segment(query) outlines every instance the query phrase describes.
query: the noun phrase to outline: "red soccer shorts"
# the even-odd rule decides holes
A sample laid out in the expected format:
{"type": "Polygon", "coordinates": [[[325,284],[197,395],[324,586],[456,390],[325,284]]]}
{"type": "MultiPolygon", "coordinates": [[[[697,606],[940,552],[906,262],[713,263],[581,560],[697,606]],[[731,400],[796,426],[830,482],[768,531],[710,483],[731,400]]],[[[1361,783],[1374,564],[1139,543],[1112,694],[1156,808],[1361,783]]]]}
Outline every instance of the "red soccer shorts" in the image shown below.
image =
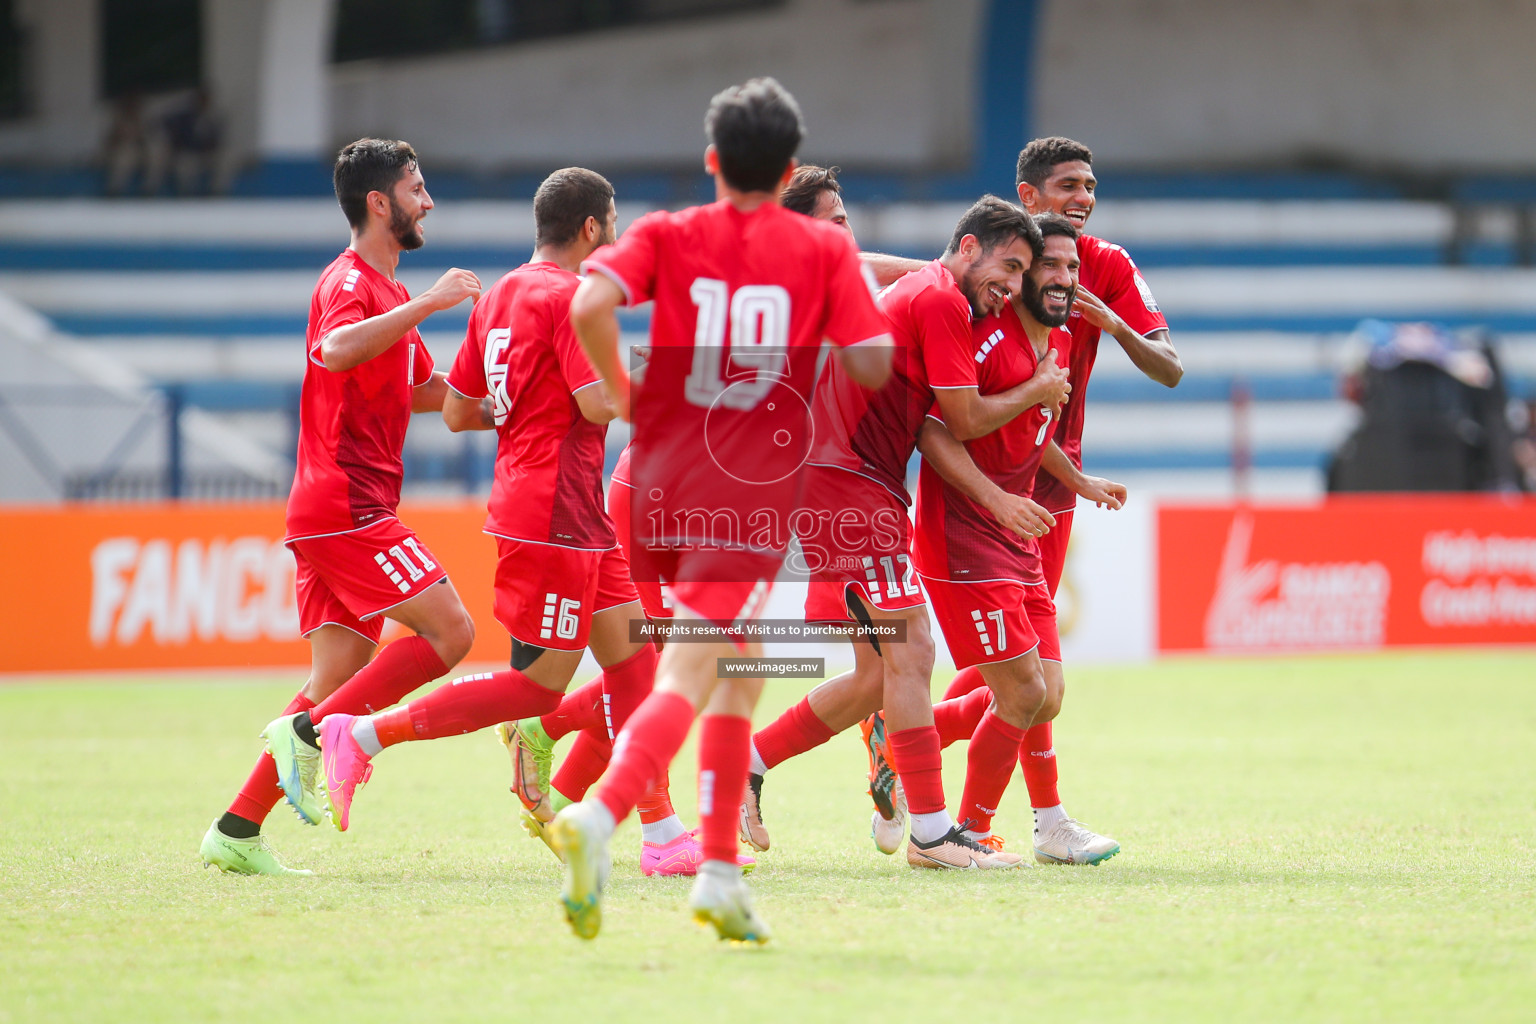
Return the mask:
{"type": "MultiPolygon", "coordinates": [[[[660,548],[637,546],[634,551],[634,575],[636,579],[665,582],[675,605],[680,605],[699,617],[727,630],[736,624],[757,617],[768,600],[774,580],[783,561],[783,555],[733,549],[695,547],[660,548]]],[[[741,649],[746,641],[737,636],[730,641],[741,649]]]]}
{"type": "Polygon", "coordinates": [[[296,561],[296,593],[302,637],[327,624],[340,625],[377,643],[383,628],[383,612],[413,598],[446,577],[446,572],[414,533],[397,519],[392,517],[350,532],[287,541],[296,561]]]}
{"type": "MultiPolygon", "coordinates": [[[[633,539],[631,525],[632,488],[614,479],[610,484],[607,497],[608,512],[619,542],[627,560],[633,564],[633,539]]],[[[669,598],[664,594],[662,586],[658,580],[635,579],[634,584],[646,616],[652,620],[672,617],[673,611],[669,598]]]]}
{"type": "Polygon", "coordinates": [[[957,669],[1012,660],[1037,648],[1041,660],[1061,661],[1054,603],[1045,584],[1030,585],[1010,580],[960,583],[923,577],[931,603],[957,669]]]}
{"type": "Polygon", "coordinates": [[[1074,516],[1072,509],[1068,511],[1055,513],[1055,525],[1037,541],[1041,560],[1041,567],[1052,598],[1056,595],[1063,575],[1074,516]]]}
{"type": "Polygon", "coordinates": [[[555,650],[578,651],[587,647],[593,614],[639,600],[622,549],[585,550],[496,537],[498,558],[494,582],[494,615],[511,636],[522,643],[555,650]]]}
{"type": "Polygon", "coordinates": [[[925,599],[908,557],[910,522],[905,505],[885,487],[860,475],[832,468],[811,465],[806,472],[804,506],[793,523],[810,575],[805,614],[807,622],[851,622],[844,593],[853,587],[868,606],[888,612],[924,606],[925,599]]]}

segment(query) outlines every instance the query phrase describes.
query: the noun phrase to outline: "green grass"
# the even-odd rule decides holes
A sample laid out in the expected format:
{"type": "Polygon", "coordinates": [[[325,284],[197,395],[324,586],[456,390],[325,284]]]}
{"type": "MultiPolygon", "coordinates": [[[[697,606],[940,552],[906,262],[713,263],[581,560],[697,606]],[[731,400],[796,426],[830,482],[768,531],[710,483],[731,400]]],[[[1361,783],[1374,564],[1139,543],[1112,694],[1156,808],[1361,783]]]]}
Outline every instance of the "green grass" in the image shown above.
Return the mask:
{"type": "MultiPolygon", "coordinates": [[[[321,872],[315,879],[236,878],[201,869],[196,846],[260,749],[254,734],[293,691],[295,679],[210,677],[208,683],[98,680],[0,686],[0,1021],[222,1019],[424,1021],[703,1019],[699,1007],[736,1021],[1018,1019],[1528,1020],[1536,1003],[1536,654],[1494,652],[1166,662],[1143,668],[1076,670],[1057,738],[1068,810],[1121,841],[1125,852],[1102,867],[952,875],[913,871],[872,849],[858,738],[843,737],[769,775],[764,809],[776,843],[751,881],[777,938],[762,952],[727,949],[687,921],[687,881],[640,878],[636,826],[621,831],[602,935],[590,945],[570,936],[557,909],[558,867],[544,847],[515,829],[505,755],[489,734],[403,746],[383,756],[345,835],[301,826],[281,807],[267,831],[286,860],[321,872]]],[[[1026,848],[1028,801],[1017,779],[998,818],[998,830],[1026,848]]],[[[676,769],[679,807],[691,821],[691,749],[676,769]]],[[[799,696],[786,686],[770,687],[760,723],[799,696]]],[[[959,797],[964,747],[948,752],[950,794],[959,797]]]]}

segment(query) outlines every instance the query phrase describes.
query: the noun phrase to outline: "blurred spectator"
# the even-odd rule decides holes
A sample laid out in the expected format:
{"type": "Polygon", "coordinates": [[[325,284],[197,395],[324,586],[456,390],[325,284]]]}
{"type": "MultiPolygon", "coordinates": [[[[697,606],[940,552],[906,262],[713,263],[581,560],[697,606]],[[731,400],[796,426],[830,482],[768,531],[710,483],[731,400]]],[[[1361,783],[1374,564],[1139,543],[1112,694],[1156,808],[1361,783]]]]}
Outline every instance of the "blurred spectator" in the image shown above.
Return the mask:
{"type": "MultiPolygon", "coordinates": [[[[173,175],[176,192],[181,195],[221,193],[225,187],[221,156],[223,124],[206,88],[200,86],[184,100],[171,108],[162,118],[165,158],[173,175]]],[[[159,182],[155,181],[153,192],[159,192],[159,182]]]]}
{"type": "Polygon", "coordinates": [[[1328,491],[1500,491],[1517,489],[1522,483],[1507,411],[1507,393],[1491,337],[1484,334],[1454,334],[1437,324],[1366,320],[1356,329],[1356,338],[1369,346],[1364,368],[1344,382],[1345,395],[1362,407],[1361,423],[1335,453],[1327,471],[1328,491]]]}
{"type": "Polygon", "coordinates": [[[1511,427],[1516,436],[1513,445],[1513,456],[1522,476],[1523,489],[1528,492],[1536,492],[1536,398],[1526,402],[1511,402],[1510,407],[1511,427]]]}
{"type": "Polygon", "coordinates": [[[150,140],[143,116],[142,102],[138,94],[128,94],[117,99],[113,106],[111,120],[103,145],[103,161],[107,175],[106,184],[107,194],[115,196],[124,194],[136,183],[147,185],[149,176],[150,140]]]}

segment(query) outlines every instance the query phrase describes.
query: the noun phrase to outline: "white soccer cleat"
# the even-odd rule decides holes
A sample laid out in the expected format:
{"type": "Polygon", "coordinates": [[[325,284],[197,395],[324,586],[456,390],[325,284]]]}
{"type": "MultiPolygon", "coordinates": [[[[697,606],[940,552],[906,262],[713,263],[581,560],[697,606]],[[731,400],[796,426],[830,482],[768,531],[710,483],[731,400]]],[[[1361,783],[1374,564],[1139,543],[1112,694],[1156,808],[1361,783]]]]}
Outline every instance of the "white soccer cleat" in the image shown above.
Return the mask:
{"type": "Polygon", "coordinates": [[[1095,833],[1074,819],[1068,818],[1059,822],[1044,834],[1036,832],[1034,846],[1035,860],[1042,864],[1085,864],[1096,865],[1116,855],[1120,850],[1119,843],[1108,837],[1095,833]]]}
{"type": "Polygon", "coordinates": [[[901,849],[906,836],[908,820],[908,808],[899,778],[894,784],[894,816],[887,819],[877,811],[871,814],[871,834],[877,848],[883,853],[890,855],[901,849]]]}
{"type": "Polygon", "coordinates": [[[604,821],[608,812],[599,803],[581,802],[569,806],[558,814],[548,828],[551,848],[565,862],[566,878],[562,899],[568,922],[577,936],[584,939],[594,939],[601,927],[601,894],[611,872],[609,844],[612,828],[611,820],[604,821]]]}
{"type": "Polygon", "coordinates": [[[770,929],[753,909],[750,891],[743,879],[740,867],[720,861],[706,861],[699,865],[689,901],[693,917],[700,925],[712,925],[720,939],[740,943],[765,944],[771,936],[770,929]]]}

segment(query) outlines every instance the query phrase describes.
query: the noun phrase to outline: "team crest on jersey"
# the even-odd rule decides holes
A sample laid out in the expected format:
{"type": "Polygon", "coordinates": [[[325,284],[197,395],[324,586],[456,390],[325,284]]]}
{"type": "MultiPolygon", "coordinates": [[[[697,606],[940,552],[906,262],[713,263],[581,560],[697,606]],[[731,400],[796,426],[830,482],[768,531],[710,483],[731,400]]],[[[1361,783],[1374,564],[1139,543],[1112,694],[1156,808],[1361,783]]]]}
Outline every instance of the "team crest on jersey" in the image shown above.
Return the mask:
{"type": "Polygon", "coordinates": [[[1133,269],[1133,281],[1148,311],[1155,313],[1161,312],[1157,302],[1139,271],[1133,269]]]}

